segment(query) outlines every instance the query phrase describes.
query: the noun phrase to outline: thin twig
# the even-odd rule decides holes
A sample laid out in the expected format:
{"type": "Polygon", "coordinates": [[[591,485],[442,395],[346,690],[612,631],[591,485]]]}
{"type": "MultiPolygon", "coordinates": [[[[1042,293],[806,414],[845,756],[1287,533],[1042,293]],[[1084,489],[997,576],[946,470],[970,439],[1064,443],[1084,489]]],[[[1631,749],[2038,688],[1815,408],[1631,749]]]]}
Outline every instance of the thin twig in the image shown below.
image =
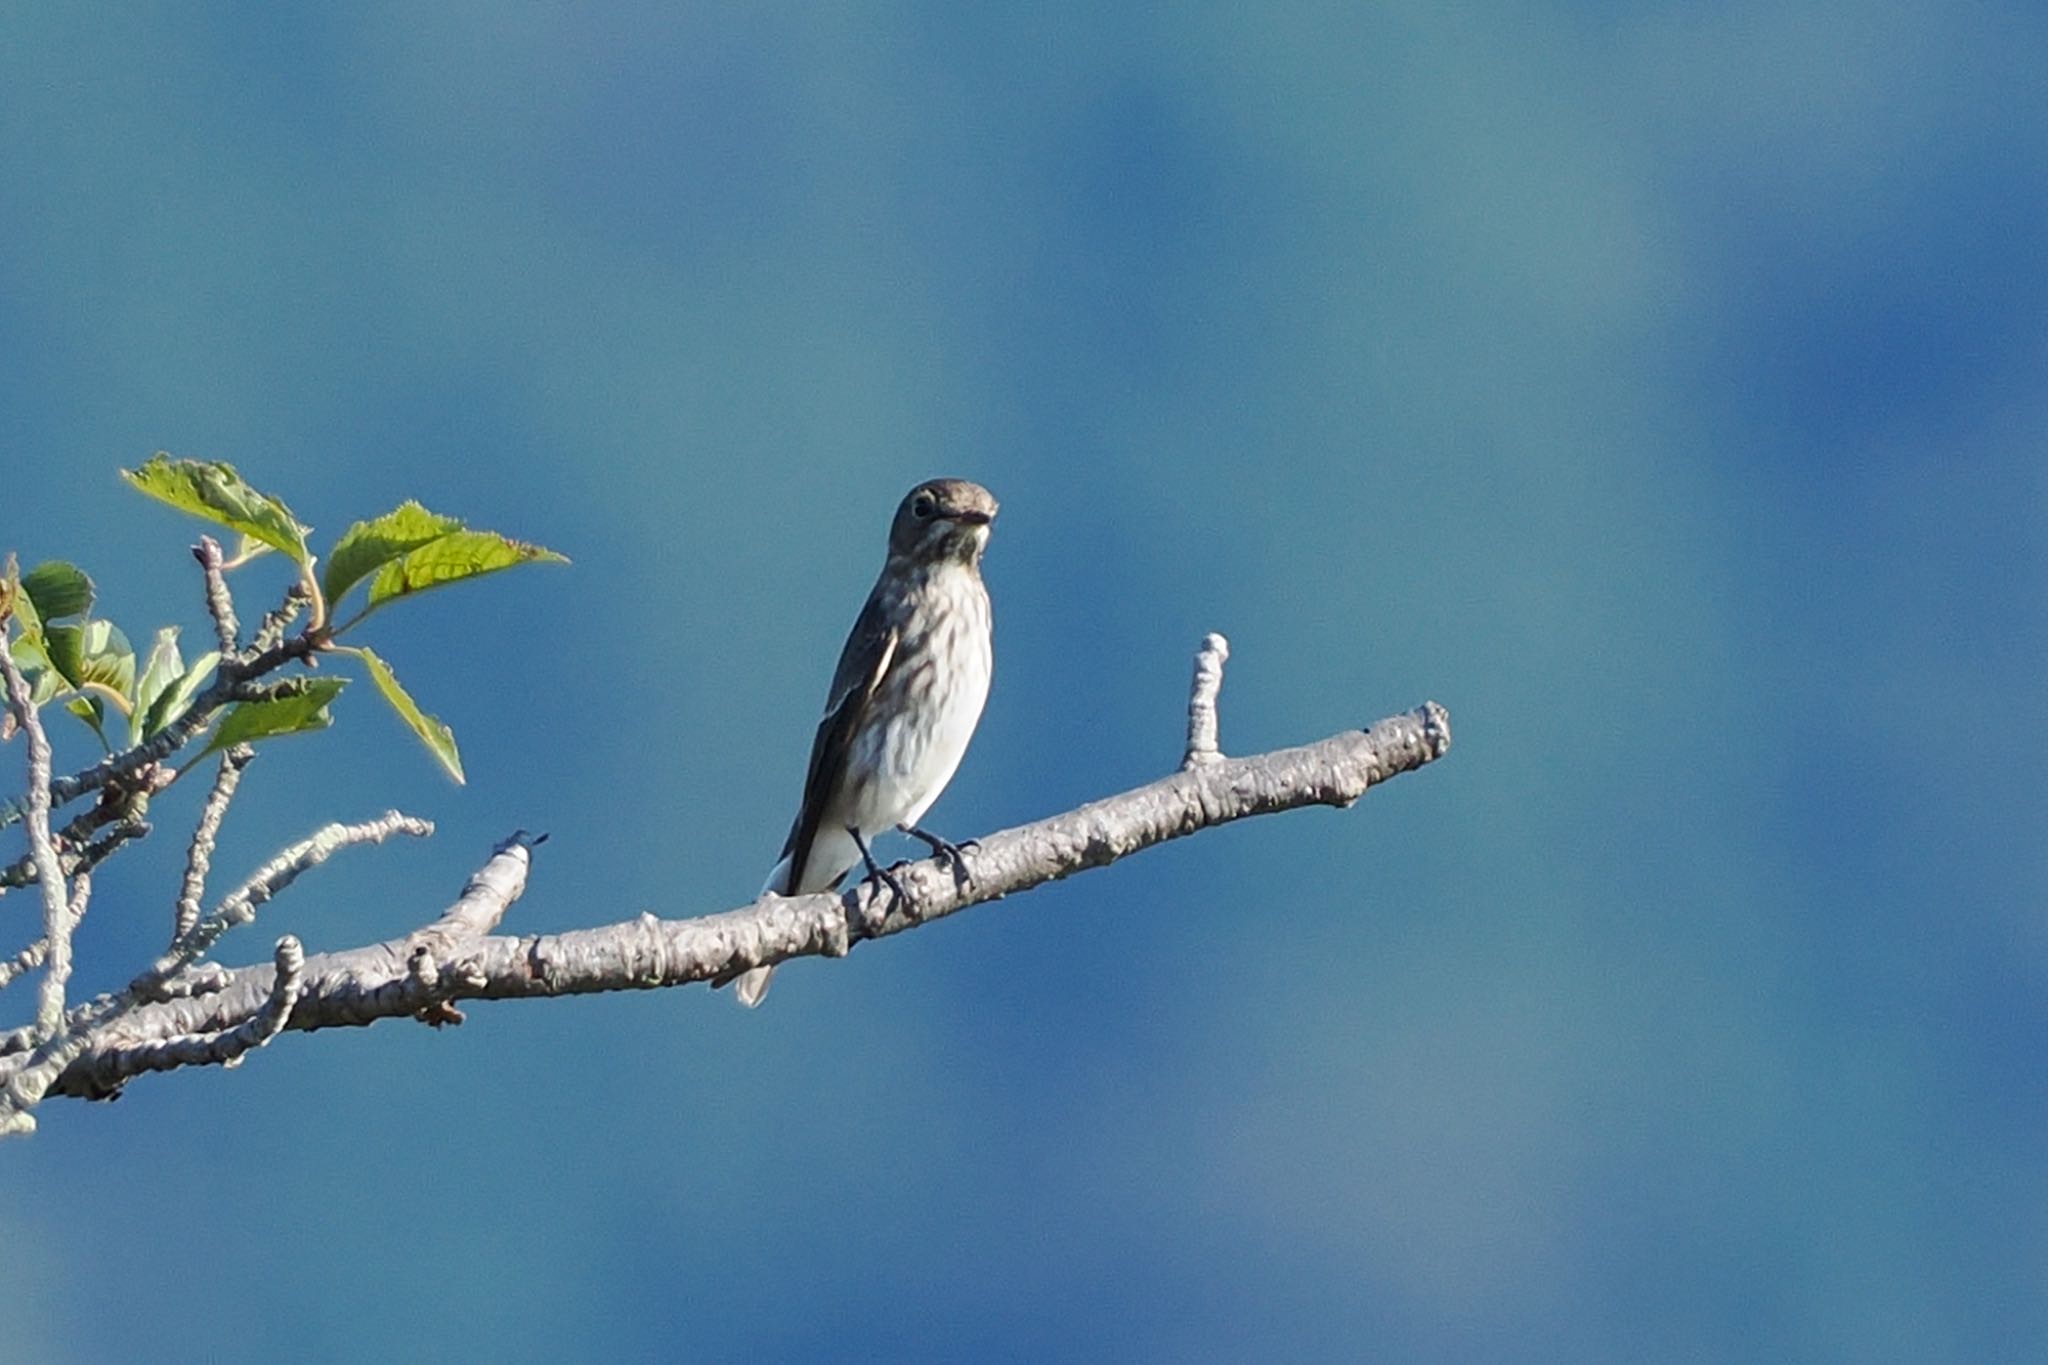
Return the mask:
{"type": "Polygon", "coordinates": [[[187,851],[187,864],[174,914],[174,929],[171,941],[175,943],[191,932],[201,913],[201,901],[224,814],[239,785],[243,771],[254,756],[255,750],[247,745],[234,745],[224,753],[187,851]]]}
{"type": "MultiPolygon", "coordinates": [[[[74,850],[82,846],[99,830],[119,820],[121,816],[114,803],[100,802],[73,818],[61,831],[57,832],[53,841],[58,847],[61,871],[68,872],[72,869],[66,865],[74,850]]],[[[0,894],[6,890],[35,884],[37,877],[33,857],[26,854],[0,871],[0,894]]]]}
{"type": "Polygon", "coordinates": [[[523,893],[531,864],[531,850],[546,841],[547,835],[532,835],[519,829],[495,846],[491,858],[466,883],[461,894],[436,921],[420,932],[451,942],[487,935],[496,929],[513,900],[523,893]]]}
{"type": "Polygon", "coordinates": [[[423,838],[433,833],[433,823],[392,810],[377,819],[353,825],[333,823],[279,853],[255,871],[208,914],[198,920],[152,967],[131,983],[130,990],[139,996],[154,995],[161,983],[206,952],[231,926],[254,921],[257,906],[267,902],[306,872],[323,863],[342,848],[365,843],[380,843],[397,833],[423,838]]]}
{"type": "Polygon", "coordinates": [[[35,1025],[41,1037],[54,1036],[62,1022],[71,963],[68,891],[51,834],[51,751],[27,682],[13,656],[4,627],[0,627],[0,673],[4,675],[9,706],[26,738],[28,752],[26,821],[30,855],[36,870],[44,908],[43,925],[45,968],[38,992],[35,1025]]]}
{"type": "Polygon", "coordinates": [[[147,836],[154,829],[147,821],[127,816],[79,851],[72,861],[73,876],[89,873],[127,842],[147,836]]]}
{"type": "Polygon", "coordinates": [[[1223,679],[1224,662],[1229,658],[1229,643],[1223,635],[1212,632],[1205,636],[1196,654],[1188,711],[1187,740],[1181,767],[1186,770],[1221,760],[1217,703],[1223,679]]]}
{"type": "Polygon", "coordinates": [[[295,582],[286,593],[279,607],[267,613],[250,642],[249,653],[259,656],[278,647],[292,624],[303,610],[309,599],[302,585],[295,582]]]}
{"type": "Polygon", "coordinates": [[[23,949],[13,959],[0,963],[0,989],[3,989],[21,976],[41,965],[47,956],[47,943],[45,939],[39,938],[23,949]]]}
{"type": "MultiPolygon", "coordinates": [[[[48,956],[48,939],[39,938],[21,951],[14,959],[0,964],[0,990],[4,988],[16,978],[42,964],[48,956]]],[[[72,880],[72,894],[67,912],[73,932],[86,913],[91,895],[91,878],[88,870],[77,873],[72,880]]]]}
{"type": "Polygon", "coordinates": [[[548,839],[520,829],[495,846],[491,859],[468,880],[460,896],[436,921],[411,935],[403,947],[410,984],[432,1000],[416,1016],[434,1027],[464,1022],[463,1013],[444,997],[442,962],[453,961],[453,972],[470,985],[478,984],[474,972],[459,960],[465,946],[495,930],[510,906],[524,891],[531,866],[531,850],[548,839]]]}
{"type": "Polygon", "coordinates": [[[220,545],[210,536],[202,536],[192,552],[204,571],[206,605],[214,623],[220,652],[223,658],[233,656],[239,649],[239,624],[224,574],[224,560],[220,545]]]}

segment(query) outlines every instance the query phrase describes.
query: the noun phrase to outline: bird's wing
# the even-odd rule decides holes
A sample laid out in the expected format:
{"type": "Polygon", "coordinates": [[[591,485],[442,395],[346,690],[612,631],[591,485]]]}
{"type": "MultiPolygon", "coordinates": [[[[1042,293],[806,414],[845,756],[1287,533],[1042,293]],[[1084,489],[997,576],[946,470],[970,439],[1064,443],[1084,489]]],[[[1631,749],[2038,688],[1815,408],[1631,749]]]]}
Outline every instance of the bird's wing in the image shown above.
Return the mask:
{"type": "Polygon", "coordinates": [[[792,890],[802,885],[803,874],[827,806],[843,779],[852,739],[859,729],[869,705],[896,652],[900,632],[887,622],[879,590],[870,596],[846,642],[835,673],[825,713],[814,739],[801,806],[781,855],[790,861],[784,885],[792,890]]]}

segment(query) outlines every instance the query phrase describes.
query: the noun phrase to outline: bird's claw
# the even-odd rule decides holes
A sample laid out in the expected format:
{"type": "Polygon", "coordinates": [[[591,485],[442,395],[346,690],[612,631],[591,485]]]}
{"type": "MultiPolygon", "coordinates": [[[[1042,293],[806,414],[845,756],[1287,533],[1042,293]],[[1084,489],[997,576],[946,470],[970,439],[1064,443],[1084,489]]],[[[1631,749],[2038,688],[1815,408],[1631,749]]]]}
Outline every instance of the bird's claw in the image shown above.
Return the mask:
{"type": "Polygon", "coordinates": [[[864,908],[863,916],[864,928],[870,936],[879,933],[891,910],[907,905],[908,895],[893,870],[870,864],[869,880],[889,892],[886,904],[879,893],[869,897],[864,908]]]}
{"type": "Polygon", "coordinates": [[[870,896],[863,911],[864,930],[871,936],[878,932],[886,920],[889,910],[908,904],[908,896],[900,880],[895,876],[894,869],[881,867],[874,859],[866,841],[856,829],[849,828],[863,859],[869,880],[888,889],[891,899],[886,908],[879,903],[879,896],[870,896]]]}
{"type": "Polygon", "coordinates": [[[979,840],[971,838],[957,843],[919,828],[904,826],[902,832],[923,842],[929,847],[933,858],[949,865],[957,888],[964,890],[972,880],[965,867],[964,856],[966,851],[980,847],[979,840]]]}

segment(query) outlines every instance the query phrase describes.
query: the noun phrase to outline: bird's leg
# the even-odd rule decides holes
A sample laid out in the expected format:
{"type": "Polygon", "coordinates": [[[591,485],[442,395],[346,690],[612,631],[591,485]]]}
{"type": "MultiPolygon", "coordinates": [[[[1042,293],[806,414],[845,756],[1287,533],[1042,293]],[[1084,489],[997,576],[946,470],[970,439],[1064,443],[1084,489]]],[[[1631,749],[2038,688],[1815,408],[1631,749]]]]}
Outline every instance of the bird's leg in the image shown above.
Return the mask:
{"type": "Polygon", "coordinates": [[[971,839],[956,843],[917,827],[899,823],[898,830],[925,843],[930,848],[932,856],[949,864],[957,886],[964,889],[970,880],[965,868],[963,856],[965,851],[979,847],[979,840],[971,839]]]}
{"type": "MultiPolygon", "coordinates": [[[[887,887],[892,895],[891,907],[903,904],[908,898],[901,883],[891,870],[881,867],[874,859],[867,843],[856,826],[847,826],[847,831],[854,841],[861,854],[869,878],[887,887]]],[[[887,912],[882,911],[872,916],[866,927],[871,933],[878,929],[887,912]]]]}

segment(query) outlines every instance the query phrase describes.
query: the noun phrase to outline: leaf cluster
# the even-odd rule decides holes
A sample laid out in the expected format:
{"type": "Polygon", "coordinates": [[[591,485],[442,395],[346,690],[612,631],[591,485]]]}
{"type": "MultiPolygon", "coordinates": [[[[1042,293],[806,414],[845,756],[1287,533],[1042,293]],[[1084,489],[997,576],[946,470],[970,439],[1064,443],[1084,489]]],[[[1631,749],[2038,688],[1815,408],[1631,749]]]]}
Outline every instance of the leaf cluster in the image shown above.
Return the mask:
{"type": "MultiPolygon", "coordinates": [[[[323,571],[308,542],[312,532],[281,499],[253,487],[226,462],[176,459],[160,451],[139,469],[121,471],[131,486],[168,505],[237,533],[238,545],[224,572],[274,550],[293,562],[310,618],[291,656],[303,661],[320,652],[358,659],[379,693],[456,782],[464,779],[453,731],[414,702],[387,661],[366,647],[339,641],[386,605],[527,563],[567,563],[563,555],[429,511],[414,500],[348,528],[328,550],[323,571]],[[335,624],[335,609],[362,587],[360,605],[346,621],[335,624]]],[[[92,613],[97,594],[92,579],[75,564],[52,560],[19,574],[11,558],[0,576],[0,613],[38,705],[56,699],[88,725],[111,753],[117,747],[108,730],[124,724],[128,747],[150,741],[188,715],[222,667],[249,671],[259,653],[253,648],[226,659],[216,650],[185,661],[175,625],[160,628],[141,658],[117,625],[92,613]]],[[[347,683],[346,677],[304,675],[261,687],[237,686],[207,746],[207,752],[331,726],[331,704],[347,683]]]]}

